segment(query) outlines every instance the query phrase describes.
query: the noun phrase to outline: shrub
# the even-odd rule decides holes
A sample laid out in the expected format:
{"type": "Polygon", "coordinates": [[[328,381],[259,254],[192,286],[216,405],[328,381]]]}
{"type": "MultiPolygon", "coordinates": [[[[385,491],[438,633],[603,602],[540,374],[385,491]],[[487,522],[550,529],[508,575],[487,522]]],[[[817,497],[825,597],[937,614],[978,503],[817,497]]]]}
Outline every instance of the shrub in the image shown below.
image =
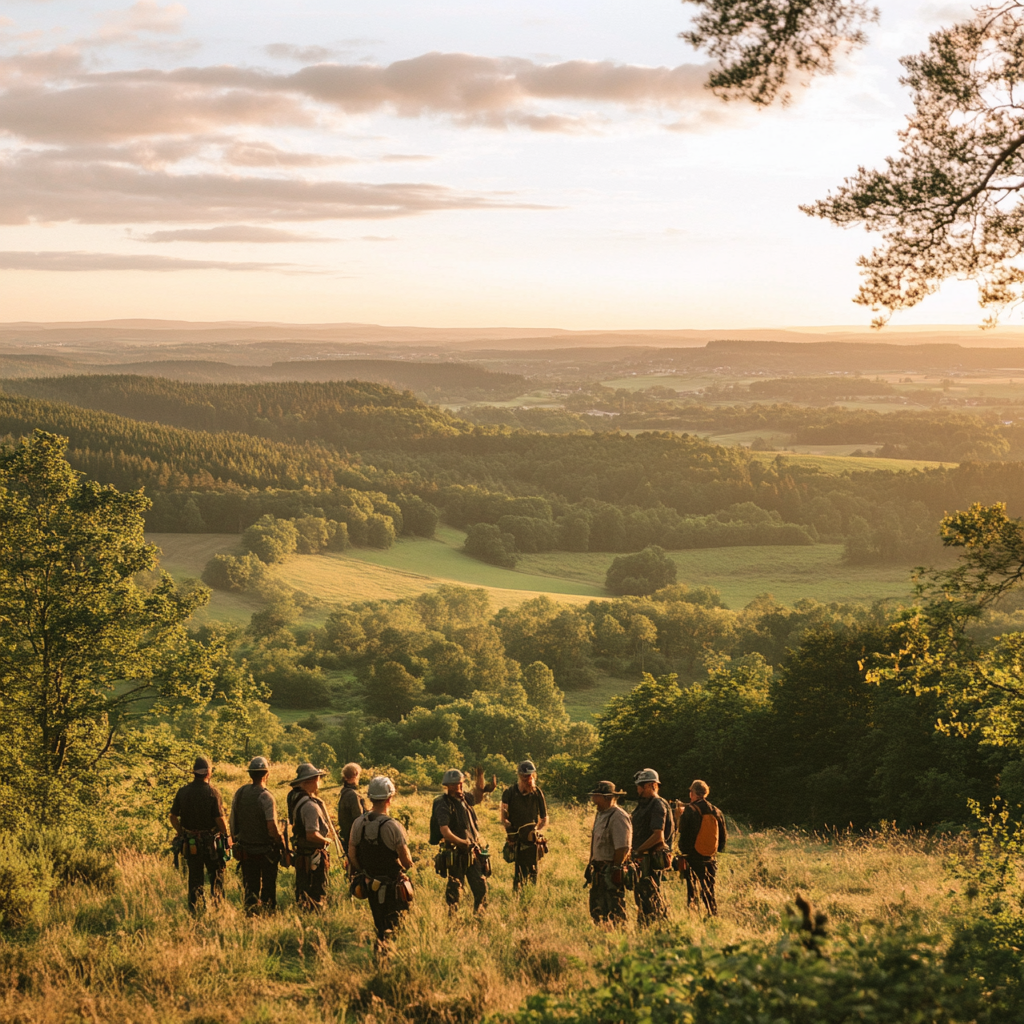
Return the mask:
{"type": "Polygon", "coordinates": [[[616,557],[607,571],[605,585],[608,590],[617,595],[627,595],[644,596],[676,583],[677,567],[661,547],[651,545],[638,553],[616,557]]]}
{"type": "Polygon", "coordinates": [[[290,521],[278,519],[271,514],[266,514],[242,533],[241,541],[244,548],[258,556],[262,562],[269,564],[279,561],[296,551],[298,543],[299,533],[294,524],[290,521]]]}
{"type": "Polygon", "coordinates": [[[510,534],[502,532],[495,524],[479,523],[469,526],[464,547],[465,552],[470,556],[492,564],[513,569],[518,559],[515,546],[515,538],[510,534]]]}
{"type": "Polygon", "coordinates": [[[0,837],[0,927],[11,930],[20,929],[33,924],[41,924],[45,917],[50,896],[57,883],[51,871],[48,859],[42,852],[30,849],[23,845],[15,835],[8,833],[0,837]]]}
{"type": "Polygon", "coordinates": [[[33,832],[24,838],[22,848],[41,857],[48,865],[55,884],[83,883],[107,890],[114,888],[117,878],[117,870],[113,855],[108,852],[86,847],[80,838],[62,833],[55,830],[44,832],[33,832]]]}

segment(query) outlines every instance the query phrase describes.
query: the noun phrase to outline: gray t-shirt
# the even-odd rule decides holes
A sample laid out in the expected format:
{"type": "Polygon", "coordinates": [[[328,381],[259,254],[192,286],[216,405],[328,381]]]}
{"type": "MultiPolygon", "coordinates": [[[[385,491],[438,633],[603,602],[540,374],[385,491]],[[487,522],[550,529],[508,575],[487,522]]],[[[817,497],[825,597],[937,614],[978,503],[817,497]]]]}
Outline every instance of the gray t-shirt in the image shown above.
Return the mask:
{"type": "Polygon", "coordinates": [[[326,808],[319,798],[308,796],[300,797],[300,801],[296,806],[296,815],[307,837],[315,831],[324,837],[330,837],[330,826],[326,808]]]}
{"type": "Polygon", "coordinates": [[[352,827],[350,838],[351,843],[358,846],[368,825],[371,829],[371,838],[374,838],[372,831],[375,825],[379,831],[379,840],[390,850],[394,852],[402,845],[407,844],[407,835],[401,823],[391,818],[378,825],[379,820],[374,822],[368,822],[368,815],[365,814],[356,819],[352,827]]]}
{"type": "Polygon", "coordinates": [[[592,849],[592,859],[596,861],[614,861],[616,849],[630,848],[632,837],[632,821],[628,813],[616,804],[606,810],[597,812],[593,828],[592,849]]]}

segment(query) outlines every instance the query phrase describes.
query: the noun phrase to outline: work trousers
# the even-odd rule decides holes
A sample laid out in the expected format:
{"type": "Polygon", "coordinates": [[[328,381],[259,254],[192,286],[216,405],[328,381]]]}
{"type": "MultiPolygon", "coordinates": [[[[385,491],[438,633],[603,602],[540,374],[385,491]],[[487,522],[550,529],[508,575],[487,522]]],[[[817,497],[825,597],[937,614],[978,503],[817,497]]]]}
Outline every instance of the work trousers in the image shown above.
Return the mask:
{"type": "Polygon", "coordinates": [[[467,884],[474,897],[474,912],[478,911],[485,904],[488,892],[488,882],[475,858],[466,866],[460,864],[453,870],[449,868],[445,897],[447,905],[453,910],[458,907],[461,899],[463,885],[467,884]]]}
{"type": "Polygon", "coordinates": [[[276,908],[276,892],[278,869],[278,859],[275,851],[271,853],[253,855],[247,853],[239,863],[243,887],[244,909],[249,916],[261,912],[273,912],[276,908]]]}
{"type": "Polygon", "coordinates": [[[717,904],[715,892],[717,869],[717,860],[713,858],[704,858],[697,854],[687,858],[687,867],[684,872],[687,890],[688,906],[695,906],[700,900],[710,915],[717,915],[717,904]]]}
{"type": "Polygon", "coordinates": [[[184,854],[188,870],[188,905],[190,913],[196,913],[199,902],[205,898],[204,889],[208,875],[211,901],[215,902],[223,897],[223,890],[225,867],[223,860],[212,856],[204,849],[205,844],[201,843],[196,855],[184,854]]]}
{"type": "Polygon", "coordinates": [[[326,850],[321,850],[318,867],[312,868],[313,853],[302,853],[295,856],[294,863],[296,877],[295,898],[297,906],[303,910],[323,910],[326,905],[326,891],[329,868],[329,856],[326,850]]]}
{"type": "Polygon", "coordinates": [[[615,884],[610,877],[611,865],[597,864],[594,871],[594,876],[590,887],[589,904],[590,914],[595,923],[610,923],[617,926],[624,924],[626,920],[624,888],[615,884]]]}
{"type": "Polygon", "coordinates": [[[538,876],[539,859],[537,845],[530,843],[520,843],[517,848],[514,866],[513,888],[516,893],[527,883],[536,884],[538,876]]]}
{"type": "Polygon", "coordinates": [[[388,884],[376,892],[371,892],[368,899],[376,932],[378,948],[389,939],[401,923],[401,916],[407,908],[405,902],[398,899],[394,885],[388,884]],[[383,894],[383,900],[379,897],[383,894]]]}
{"type": "Polygon", "coordinates": [[[659,870],[650,872],[649,876],[638,879],[634,892],[634,896],[638,914],[637,923],[639,927],[646,927],[666,918],[667,914],[667,905],[661,892],[661,886],[664,872],[659,870]]]}

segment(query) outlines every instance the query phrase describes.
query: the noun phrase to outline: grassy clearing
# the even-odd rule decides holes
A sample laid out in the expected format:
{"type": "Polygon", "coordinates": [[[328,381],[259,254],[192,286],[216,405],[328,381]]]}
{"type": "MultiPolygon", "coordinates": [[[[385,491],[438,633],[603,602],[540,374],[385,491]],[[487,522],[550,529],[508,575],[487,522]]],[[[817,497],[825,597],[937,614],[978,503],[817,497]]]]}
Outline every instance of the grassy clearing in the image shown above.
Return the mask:
{"type": "Polygon", "coordinates": [[[853,458],[837,456],[807,454],[751,452],[751,456],[762,461],[771,461],[780,456],[793,465],[804,466],[817,469],[827,474],[834,475],[850,472],[873,470],[888,470],[894,472],[906,472],[917,469],[945,468],[954,467],[958,464],[921,460],[903,460],[872,457],[861,457],[853,458]]]}
{"type": "MultiPolygon", "coordinates": [[[[207,562],[216,554],[241,554],[238,534],[164,534],[148,533],[145,539],[159,548],[159,566],[180,583],[188,579],[199,579],[207,562]]],[[[246,597],[222,591],[212,591],[209,604],[198,610],[194,617],[197,623],[218,621],[241,624],[248,623],[253,613],[260,607],[259,603],[246,597]]]]}
{"type": "MultiPolygon", "coordinates": [[[[761,546],[703,549],[668,553],[677,565],[679,581],[692,586],[711,586],[721,591],[725,604],[740,609],[760,593],[771,592],[781,604],[792,604],[804,597],[821,601],[868,602],[881,598],[906,596],[910,593],[909,568],[902,566],[850,567],[841,562],[843,546],[823,544],[807,547],[761,546]]],[[[552,553],[524,556],[520,564],[530,571],[556,574],[597,585],[602,582],[614,556],[606,553],[552,553]]]]}
{"type": "MultiPolygon", "coordinates": [[[[390,958],[378,966],[372,959],[370,915],[366,904],[347,900],[340,872],[334,871],[331,904],[323,915],[302,918],[294,909],[290,872],[279,875],[280,911],[276,916],[248,921],[241,912],[236,870],[229,868],[226,902],[193,922],[186,914],[184,884],[165,855],[126,854],[120,858],[118,886],[107,892],[82,885],[64,889],[54,901],[48,923],[31,933],[0,937],[0,1021],[11,1024],[65,1024],[70,1021],[142,1021],[166,1024],[286,1024],[434,1022],[438,1024],[479,1021],[489,1013],[512,1010],[534,991],[570,994],[596,979],[595,965],[617,953],[623,940],[642,949],[651,937],[636,931],[632,911],[624,934],[597,929],[589,919],[581,876],[588,852],[592,809],[554,806],[548,834],[552,848],[541,869],[541,884],[519,901],[510,894],[511,869],[496,855],[489,906],[482,920],[472,920],[466,907],[449,920],[426,841],[431,793],[398,798],[394,811],[410,815],[416,898],[390,958]]],[[[923,926],[939,928],[960,911],[945,894],[940,848],[893,835],[829,843],[785,832],[746,833],[733,835],[719,866],[721,917],[708,923],[686,911],[682,885],[673,878],[664,888],[678,941],[720,945],[748,938],[774,938],[796,892],[804,893],[838,925],[874,918],[895,921],[919,916],[923,926]]],[[[501,836],[493,798],[481,814],[483,831],[497,854],[501,836]]],[[[215,779],[226,799],[243,777],[233,768],[215,779]]],[[[290,768],[274,768],[274,783],[288,777],[290,768]]],[[[282,807],[285,789],[272,787],[282,807]]]]}
{"type": "Polygon", "coordinates": [[[603,579],[597,585],[551,574],[504,569],[472,559],[461,551],[465,536],[462,531],[441,526],[434,540],[402,538],[391,549],[353,549],[343,554],[328,554],[320,556],[292,556],[274,570],[285,583],[332,603],[412,596],[452,583],[486,589],[494,607],[513,606],[544,593],[558,601],[583,603],[593,597],[604,596],[603,579]]]}

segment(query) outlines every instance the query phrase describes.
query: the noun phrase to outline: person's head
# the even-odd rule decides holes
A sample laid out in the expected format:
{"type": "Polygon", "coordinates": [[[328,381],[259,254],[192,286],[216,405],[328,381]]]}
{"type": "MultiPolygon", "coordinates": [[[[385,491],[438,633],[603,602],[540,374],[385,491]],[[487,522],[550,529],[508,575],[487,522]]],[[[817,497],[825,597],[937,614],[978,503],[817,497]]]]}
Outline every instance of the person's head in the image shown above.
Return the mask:
{"type": "Polygon", "coordinates": [[[342,770],[342,775],[344,782],[358,785],[361,771],[361,766],[356,763],[352,762],[345,765],[342,770]]]}
{"type": "Polygon", "coordinates": [[[607,810],[615,804],[618,797],[625,796],[624,792],[618,791],[613,782],[604,780],[597,783],[594,789],[589,794],[591,800],[597,807],[601,811],[607,810]]]}
{"type": "Polygon", "coordinates": [[[212,769],[210,761],[205,756],[197,756],[194,762],[193,773],[195,781],[209,781],[211,775],[212,769]]]}
{"type": "Polygon", "coordinates": [[[457,769],[449,769],[444,774],[442,780],[442,784],[448,795],[461,799],[463,798],[463,785],[465,777],[463,773],[457,769]]]}
{"type": "Polygon", "coordinates": [[[265,757],[257,756],[250,761],[247,771],[253,784],[260,785],[265,785],[269,769],[269,763],[265,757]]]}
{"type": "Polygon", "coordinates": [[[316,795],[320,787],[320,778],[328,772],[316,768],[313,764],[307,762],[299,765],[296,771],[296,778],[291,781],[291,786],[300,788],[311,796],[316,795]]]}
{"type": "Polygon", "coordinates": [[[690,788],[689,793],[691,801],[695,801],[706,798],[710,791],[708,784],[702,780],[697,779],[692,782],[690,788]]]}
{"type": "Polygon", "coordinates": [[[385,811],[390,806],[396,790],[393,781],[386,776],[376,776],[369,783],[367,794],[376,812],[385,811]]]}
{"type": "Polygon", "coordinates": [[[656,795],[660,787],[660,778],[656,770],[646,768],[637,772],[634,777],[634,783],[637,788],[637,792],[640,799],[647,799],[656,795]]]}
{"type": "Polygon", "coordinates": [[[536,779],[537,769],[533,762],[529,760],[524,760],[517,767],[519,789],[524,792],[532,792],[536,787],[536,779]]]}

